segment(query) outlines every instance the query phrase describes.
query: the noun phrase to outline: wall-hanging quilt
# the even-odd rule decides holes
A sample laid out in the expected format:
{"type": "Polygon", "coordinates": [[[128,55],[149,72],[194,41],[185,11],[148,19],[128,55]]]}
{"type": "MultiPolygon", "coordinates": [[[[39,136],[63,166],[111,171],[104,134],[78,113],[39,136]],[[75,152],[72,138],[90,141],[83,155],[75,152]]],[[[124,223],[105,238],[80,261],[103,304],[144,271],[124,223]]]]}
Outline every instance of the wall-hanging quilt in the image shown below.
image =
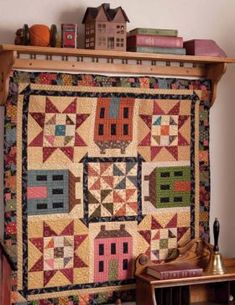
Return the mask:
{"type": "Polygon", "coordinates": [[[155,263],[164,260],[173,249],[193,238],[201,236],[207,239],[209,234],[209,128],[210,82],[206,80],[169,79],[149,77],[129,77],[51,73],[32,73],[15,71],[10,78],[10,92],[6,107],[5,124],[5,240],[8,246],[15,248],[17,259],[17,272],[13,278],[12,302],[21,305],[101,304],[110,302],[119,295],[124,300],[134,300],[135,284],[133,276],[134,259],[141,253],[146,253],[155,263]]]}

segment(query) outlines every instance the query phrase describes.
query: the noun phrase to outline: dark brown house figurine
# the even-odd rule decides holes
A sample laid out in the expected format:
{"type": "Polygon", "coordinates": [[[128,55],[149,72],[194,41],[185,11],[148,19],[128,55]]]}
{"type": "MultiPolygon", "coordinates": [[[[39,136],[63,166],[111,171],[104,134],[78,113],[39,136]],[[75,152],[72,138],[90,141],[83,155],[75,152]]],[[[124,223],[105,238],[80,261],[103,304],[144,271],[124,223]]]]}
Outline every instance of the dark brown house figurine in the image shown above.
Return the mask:
{"type": "Polygon", "coordinates": [[[96,8],[88,7],[85,13],[82,23],[85,24],[85,48],[90,49],[100,49],[121,50],[126,51],[126,23],[130,21],[121,6],[114,9],[110,9],[110,5],[107,3],[103,3],[102,5],[96,8]]]}

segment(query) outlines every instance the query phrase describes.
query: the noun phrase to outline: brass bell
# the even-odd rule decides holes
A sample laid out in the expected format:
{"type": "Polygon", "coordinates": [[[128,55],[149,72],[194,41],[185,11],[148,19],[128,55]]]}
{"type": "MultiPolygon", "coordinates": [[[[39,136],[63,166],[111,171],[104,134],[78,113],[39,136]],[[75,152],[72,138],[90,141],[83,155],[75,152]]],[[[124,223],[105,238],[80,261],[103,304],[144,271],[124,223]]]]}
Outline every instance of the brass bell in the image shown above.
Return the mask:
{"type": "Polygon", "coordinates": [[[213,226],[214,244],[213,251],[211,254],[211,256],[207,267],[205,271],[208,273],[216,275],[221,275],[225,273],[225,269],[224,267],[222,255],[219,253],[218,238],[219,236],[220,226],[219,222],[217,218],[216,217],[213,226]]]}

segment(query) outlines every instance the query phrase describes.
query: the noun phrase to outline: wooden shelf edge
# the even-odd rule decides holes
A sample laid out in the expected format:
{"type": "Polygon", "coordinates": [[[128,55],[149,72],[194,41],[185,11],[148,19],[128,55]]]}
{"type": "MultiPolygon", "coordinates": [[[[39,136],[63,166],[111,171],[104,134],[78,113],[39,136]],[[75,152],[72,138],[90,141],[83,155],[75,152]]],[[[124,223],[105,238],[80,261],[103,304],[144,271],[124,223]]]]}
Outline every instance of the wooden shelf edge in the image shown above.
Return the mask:
{"type": "Polygon", "coordinates": [[[115,73],[128,74],[151,75],[164,75],[192,77],[206,77],[206,72],[204,67],[190,67],[168,66],[140,65],[128,64],[110,63],[88,62],[61,61],[56,60],[50,61],[51,60],[31,59],[20,59],[16,58],[13,68],[16,69],[39,70],[51,71],[51,70],[76,72],[103,73],[115,73]]]}
{"type": "Polygon", "coordinates": [[[0,47],[0,105],[4,105],[8,95],[8,83],[10,71],[14,69],[46,71],[62,71],[82,73],[110,73],[129,74],[152,75],[163,75],[172,77],[176,76],[185,77],[195,77],[202,78],[206,77],[212,81],[212,94],[211,99],[213,104],[216,97],[217,84],[225,72],[227,63],[235,63],[235,58],[229,58],[202,56],[192,56],[184,55],[178,56],[174,55],[128,52],[101,50],[73,49],[63,48],[39,47],[11,45],[3,43],[0,47]]]}
{"type": "Polygon", "coordinates": [[[22,54],[43,54],[48,55],[71,56],[82,56],[100,58],[100,57],[109,58],[135,59],[144,60],[170,61],[189,62],[206,63],[210,64],[217,63],[235,63],[235,58],[224,57],[204,56],[181,55],[161,54],[148,53],[128,52],[121,51],[101,50],[83,49],[61,48],[43,47],[25,46],[5,44],[1,44],[0,47],[0,51],[15,51],[22,54]]]}

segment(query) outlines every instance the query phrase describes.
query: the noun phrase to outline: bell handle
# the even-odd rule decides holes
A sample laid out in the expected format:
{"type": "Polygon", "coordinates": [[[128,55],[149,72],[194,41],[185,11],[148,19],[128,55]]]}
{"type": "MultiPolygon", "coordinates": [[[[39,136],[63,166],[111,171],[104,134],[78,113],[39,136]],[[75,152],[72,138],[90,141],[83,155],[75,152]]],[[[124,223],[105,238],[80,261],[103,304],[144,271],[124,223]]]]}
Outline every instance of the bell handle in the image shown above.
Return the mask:
{"type": "Polygon", "coordinates": [[[213,247],[214,252],[219,252],[218,240],[219,236],[220,228],[220,224],[217,218],[216,217],[213,225],[214,244],[214,249],[213,247]]]}

